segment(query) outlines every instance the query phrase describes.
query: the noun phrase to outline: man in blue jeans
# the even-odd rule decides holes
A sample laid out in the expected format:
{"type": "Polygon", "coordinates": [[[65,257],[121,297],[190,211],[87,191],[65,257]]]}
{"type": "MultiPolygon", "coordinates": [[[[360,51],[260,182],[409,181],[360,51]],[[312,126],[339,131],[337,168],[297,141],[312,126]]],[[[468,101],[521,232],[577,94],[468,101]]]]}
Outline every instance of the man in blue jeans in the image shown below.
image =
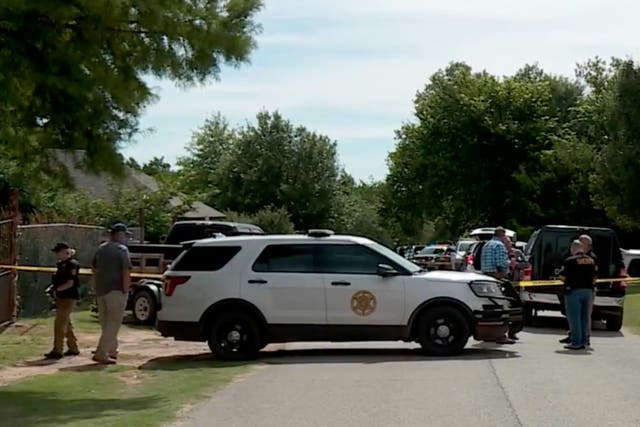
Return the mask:
{"type": "Polygon", "coordinates": [[[564,283],[564,298],[566,306],[566,311],[571,333],[571,343],[564,347],[570,350],[581,350],[586,348],[588,340],[589,331],[591,306],[597,271],[597,267],[593,258],[585,253],[584,244],[579,240],[574,240],[571,245],[571,256],[565,260],[560,275],[564,283]]]}

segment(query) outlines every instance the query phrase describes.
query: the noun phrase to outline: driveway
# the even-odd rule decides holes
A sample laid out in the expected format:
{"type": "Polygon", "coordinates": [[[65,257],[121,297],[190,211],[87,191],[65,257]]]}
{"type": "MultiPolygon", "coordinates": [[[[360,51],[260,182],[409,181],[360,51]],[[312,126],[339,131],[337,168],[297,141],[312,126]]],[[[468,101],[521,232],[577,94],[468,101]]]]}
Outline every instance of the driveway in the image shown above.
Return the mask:
{"type": "Polygon", "coordinates": [[[640,410],[637,403],[640,393],[640,338],[627,333],[595,331],[592,337],[593,352],[565,352],[557,340],[564,334],[561,318],[548,318],[522,333],[520,342],[512,346],[498,346],[471,342],[462,356],[444,359],[422,357],[415,346],[398,343],[320,343],[271,346],[262,356],[263,366],[252,375],[229,386],[186,413],[180,426],[206,426],[217,425],[262,427],[349,426],[447,426],[640,426],[640,410]]]}

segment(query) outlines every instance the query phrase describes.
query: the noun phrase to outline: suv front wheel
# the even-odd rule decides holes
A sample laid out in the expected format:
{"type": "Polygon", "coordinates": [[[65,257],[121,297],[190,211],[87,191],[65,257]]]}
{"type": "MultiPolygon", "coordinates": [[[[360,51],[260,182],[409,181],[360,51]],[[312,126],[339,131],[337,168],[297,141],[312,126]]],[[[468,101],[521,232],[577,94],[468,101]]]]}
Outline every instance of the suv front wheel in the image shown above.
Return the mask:
{"type": "Polygon", "coordinates": [[[211,329],[208,344],[214,355],[224,360],[247,360],[255,358],[261,346],[260,330],[257,323],[253,317],[241,312],[224,312],[215,317],[211,329]]]}
{"type": "Polygon", "coordinates": [[[428,309],[420,318],[419,331],[419,339],[422,347],[426,354],[438,356],[448,356],[460,354],[463,350],[467,343],[470,335],[469,323],[463,314],[458,309],[448,306],[441,306],[428,309]]]}

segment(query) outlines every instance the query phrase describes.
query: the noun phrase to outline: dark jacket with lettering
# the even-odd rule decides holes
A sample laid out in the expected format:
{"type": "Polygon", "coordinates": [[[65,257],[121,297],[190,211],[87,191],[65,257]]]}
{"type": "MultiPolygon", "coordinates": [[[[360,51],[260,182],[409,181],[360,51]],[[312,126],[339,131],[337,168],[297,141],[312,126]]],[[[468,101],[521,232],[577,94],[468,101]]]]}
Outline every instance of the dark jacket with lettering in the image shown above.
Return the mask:
{"type": "Polygon", "coordinates": [[[56,298],[61,299],[79,299],[79,280],[78,275],[80,266],[78,261],[72,258],[70,258],[64,261],[58,261],[57,266],[57,270],[52,279],[52,284],[56,293],[56,298]],[[69,280],[73,281],[73,286],[70,288],[62,291],[58,291],[57,288],[68,282],[69,280]]]}
{"type": "Polygon", "coordinates": [[[569,257],[565,260],[560,274],[564,279],[565,291],[570,291],[576,289],[594,289],[594,280],[597,275],[597,266],[593,257],[583,253],[579,253],[574,256],[569,257]]]}

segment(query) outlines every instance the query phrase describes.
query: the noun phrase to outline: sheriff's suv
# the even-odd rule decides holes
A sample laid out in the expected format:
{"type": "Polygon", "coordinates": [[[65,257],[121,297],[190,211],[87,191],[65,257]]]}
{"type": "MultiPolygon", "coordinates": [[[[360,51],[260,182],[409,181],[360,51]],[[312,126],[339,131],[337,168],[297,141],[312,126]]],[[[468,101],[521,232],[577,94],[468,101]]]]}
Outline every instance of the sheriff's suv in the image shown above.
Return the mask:
{"type": "Polygon", "coordinates": [[[482,341],[494,341],[506,332],[510,316],[521,315],[520,309],[510,309],[511,300],[503,295],[498,282],[490,277],[472,273],[445,271],[425,272],[388,248],[365,238],[333,235],[330,231],[316,230],[304,235],[244,236],[202,240],[189,244],[164,275],[164,295],[162,309],[158,312],[157,329],[165,336],[188,341],[207,341],[212,352],[221,359],[236,360],[254,357],[266,344],[299,341],[368,341],[399,340],[419,342],[429,355],[450,355],[461,353],[470,336],[482,341]]]}

